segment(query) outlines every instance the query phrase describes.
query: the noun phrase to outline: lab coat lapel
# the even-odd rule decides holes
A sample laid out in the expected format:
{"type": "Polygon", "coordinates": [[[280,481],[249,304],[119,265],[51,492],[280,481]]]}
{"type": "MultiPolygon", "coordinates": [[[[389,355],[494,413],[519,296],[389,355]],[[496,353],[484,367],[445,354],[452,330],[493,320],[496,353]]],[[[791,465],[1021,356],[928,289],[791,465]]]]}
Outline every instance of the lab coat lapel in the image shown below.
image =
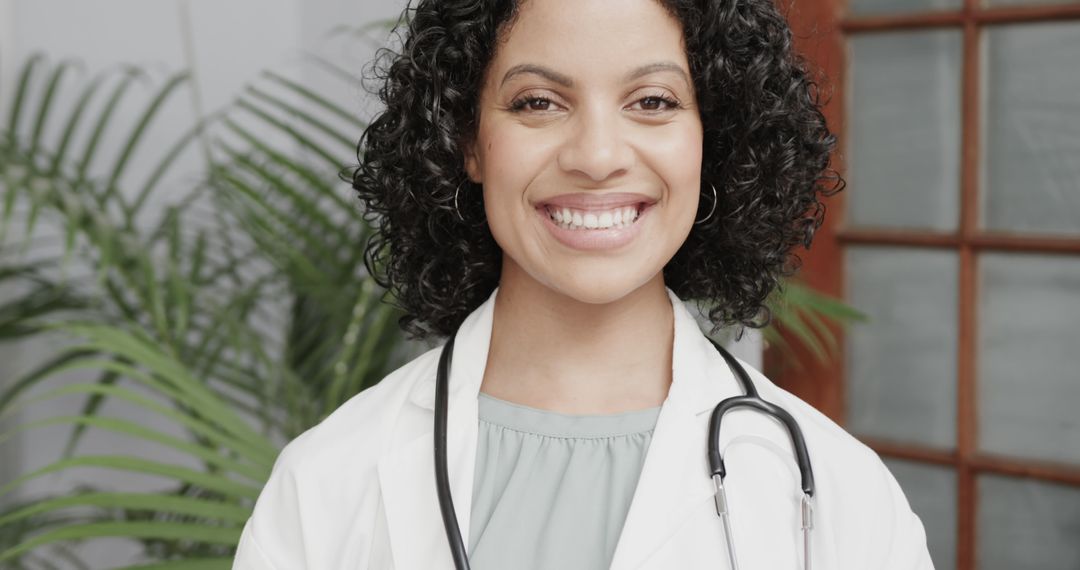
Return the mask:
{"type": "Polygon", "coordinates": [[[661,408],[641,473],[611,565],[611,570],[631,570],[641,566],[676,533],[691,514],[713,494],[706,456],[708,419],[715,404],[726,397],[742,393],[732,374],[682,301],[667,289],[674,310],[674,325],[672,381],[667,398],[661,408]]]}
{"type": "MultiPolygon", "coordinates": [[[[432,365],[421,371],[394,429],[393,442],[378,463],[378,475],[396,570],[429,570],[452,567],[452,559],[440,511],[434,476],[433,413],[437,366],[437,357],[432,365]]],[[[464,542],[468,547],[474,469],[478,432],[478,396],[490,342],[496,288],[486,300],[464,320],[456,336],[450,369],[447,442],[448,472],[453,503],[464,542]]]]}
{"type": "MultiPolygon", "coordinates": [[[[624,526],[614,554],[611,570],[637,569],[673,535],[691,514],[694,507],[713,494],[705,455],[708,414],[720,399],[742,393],[732,374],[681,300],[667,287],[674,318],[672,385],[662,406],[624,526]]],[[[420,373],[394,428],[386,452],[378,462],[378,475],[396,570],[428,570],[453,567],[435,488],[433,438],[433,417],[437,359],[420,373]]],[[[452,496],[462,535],[468,545],[478,426],[478,396],[490,344],[496,288],[485,302],[465,319],[456,337],[451,366],[448,425],[448,470],[452,496]]]]}

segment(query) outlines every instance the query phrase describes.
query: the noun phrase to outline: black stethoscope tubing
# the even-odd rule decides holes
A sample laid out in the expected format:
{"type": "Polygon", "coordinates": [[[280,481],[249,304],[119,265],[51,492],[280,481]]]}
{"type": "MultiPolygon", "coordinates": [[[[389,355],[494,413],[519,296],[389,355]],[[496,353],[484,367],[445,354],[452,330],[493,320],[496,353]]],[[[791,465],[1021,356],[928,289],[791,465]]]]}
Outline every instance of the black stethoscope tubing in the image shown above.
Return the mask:
{"type": "Polygon", "coordinates": [[[730,353],[720,345],[710,339],[734,373],[746,395],[730,397],[720,402],[711,414],[709,428],[708,458],[711,474],[718,475],[722,478],[726,476],[726,467],[719,446],[721,420],[728,411],[740,407],[750,407],[769,415],[780,421],[787,430],[792,441],[796,460],[800,473],[802,491],[807,495],[813,497],[815,488],[813,474],[805,439],[795,420],[786,410],[759,397],[756,387],[746,371],[730,353]]]}
{"type": "MultiPolygon", "coordinates": [[[[760,398],[755,386],[747,372],[729,352],[716,342],[709,339],[723,357],[741,385],[745,395],[726,398],[715,407],[710,418],[707,454],[711,475],[722,480],[726,475],[726,467],[719,449],[720,430],[723,417],[727,412],[740,407],[748,407],[773,417],[782,423],[788,432],[792,442],[800,474],[802,491],[806,497],[813,497],[815,487],[811,465],[804,437],[794,418],[786,410],[760,398]]],[[[449,481],[447,451],[448,397],[448,381],[454,343],[456,338],[456,330],[450,337],[442,349],[439,361],[435,391],[434,444],[436,486],[442,517],[455,567],[459,570],[468,570],[470,565],[453,504],[449,481]]]]}

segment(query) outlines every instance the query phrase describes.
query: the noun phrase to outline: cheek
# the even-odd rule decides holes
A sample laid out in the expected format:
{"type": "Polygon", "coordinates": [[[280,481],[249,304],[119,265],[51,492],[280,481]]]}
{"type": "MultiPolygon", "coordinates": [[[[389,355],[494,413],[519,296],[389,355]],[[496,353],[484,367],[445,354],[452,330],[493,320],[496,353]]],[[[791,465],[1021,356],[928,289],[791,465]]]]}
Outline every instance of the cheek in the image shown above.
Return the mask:
{"type": "Polygon", "coordinates": [[[700,123],[693,123],[686,128],[682,135],[674,138],[671,145],[671,163],[677,166],[684,173],[698,178],[701,168],[703,148],[703,136],[700,123]]]}
{"type": "Polygon", "coordinates": [[[525,134],[503,126],[489,126],[485,130],[482,137],[483,145],[482,153],[485,184],[489,182],[494,186],[501,188],[506,186],[516,178],[523,178],[523,171],[527,169],[530,160],[534,159],[536,154],[534,146],[529,144],[528,138],[525,134]]]}
{"type": "MultiPolygon", "coordinates": [[[[530,158],[528,150],[520,139],[516,139],[504,130],[494,129],[485,138],[483,169],[483,189],[484,203],[490,228],[496,239],[500,242],[519,225],[523,210],[521,206],[526,199],[524,195],[529,181],[529,170],[524,162],[530,158]]],[[[499,243],[505,249],[507,244],[499,243]]]]}
{"type": "Polygon", "coordinates": [[[693,209],[697,202],[697,196],[705,182],[701,177],[702,155],[702,142],[699,129],[688,128],[684,132],[675,134],[652,146],[654,163],[671,194],[670,199],[676,210],[683,208],[693,209]]]}

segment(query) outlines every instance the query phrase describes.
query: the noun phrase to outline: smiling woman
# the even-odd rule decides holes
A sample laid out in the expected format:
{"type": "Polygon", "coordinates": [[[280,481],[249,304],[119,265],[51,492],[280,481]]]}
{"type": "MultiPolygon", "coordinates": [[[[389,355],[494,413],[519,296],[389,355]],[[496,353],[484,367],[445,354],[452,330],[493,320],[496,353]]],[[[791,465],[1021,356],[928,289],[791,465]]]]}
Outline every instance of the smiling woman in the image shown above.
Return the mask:
{"type": "MultiPolygon", "coordinates": [[[[839,189],[843,183],[827,166],[835,142],[821,114],[813,81],[792,47],[788,25],[769,0],[714,2],[687,1],[605,2],[487,0],[482,2],[420,2],[412,13],[401,53],[382,51],[379,95],[386,106],[360,139],[360,166],[346,175],[368,211],[383,225],[367,248],[369,267],[407,313],[401,325],[414,336],[448,336],[501,280],[506,249],[490,211],[504,215],[501,204],[489,211],[488,199],[516,194],[520,205],[578,191],[635,192],[660,201],[666,216],[690,206],[703,221],[692,230],[685,210],[682,224],[662,228],[684,246],[663,260],[664,283],[683,298],[705,300],[716,328],[734,324],[761,326],[769,319],[763,300],[799,263],[791,248],[809,243],[825,212],[817,197],[839,189]],[[547,171],[531,170],[540,161],[547,161],[547,171]]],[[[503,224],[522,220],[520,209],[503,224]]],[[[592,261],[618,261],[609,254],[592,261]]]]}
{"type": "Polygon", "coordinates": [[[790,30],[770,0],[420,0],[408,21],[401,53],[387,51],[378,95],[386,106],[360,137],[357,168],[346,175],[378,229],[364,251],[367,267],[407,314],[399,324],[412,335],[450,337],[359,395],[285,448],[244,532],[235,566],[242,569],[405,568],[551,569],[710,568],[737,557],[747,568],[931,569],[922,525],[878,457],[825,417],[745,364],[717,353],[682,301],[702,301],[714,326],[763,326],[770,319],[763,300],[798,263],[793,247],[809,245],[825,211],[819,197],[844,185],[827,167],[834,144],[805,64],[791,49],[790,30]],[[769,417],[735,410],[716,442],[707,444],[709,409],[744,392],[758,394],[802,429],[817,485],[803,483],[804,504],[790,493],[801,486],[787,431],[769,417]],[[722,454],[733,466],[729,477],[706,469],[705,450],[722,454]],[[812,496],[820,508],[813,542],[806,532],[812,496]]]}
{"type": "MultiPolygon", "coordinates": [[[[656,1],[625,2],[615,11],[610,2],[527,3],[492,59],[479,95],[477,131],[464,150],[469,178],[483,188],[483,200],[490,229],[504,256],[499,286],[509,297],[526,290],[545,298],[544,305],[575,314],[600,306],[607,313],[625,312],[619,307],[648,298],[664,306],[662,269],[687,239],[700,197],[703,132],[680,24],[656,1]],[[626,212],[633,222],[622,228],[612,228],[616,214],[622,223],[626,212]],[[629,295],[637,290],[647,296],[629,295]]],[[[578,361],[572,369],[553,371],[567,384],[581,385],[599,372],[578,361]]],[[[642,321],[621,328],[628,336],[655,329],[642,321]]],[[[606,346],[632,346],[613,338],[596,340],[606,346]]],[[[659,345],[662,334],[641,341],[659,345]]],[[[660,370],[640,371],[655,380],[660,370]]],[[[562,314],[553,320],[567,322],[562,314]]]]}

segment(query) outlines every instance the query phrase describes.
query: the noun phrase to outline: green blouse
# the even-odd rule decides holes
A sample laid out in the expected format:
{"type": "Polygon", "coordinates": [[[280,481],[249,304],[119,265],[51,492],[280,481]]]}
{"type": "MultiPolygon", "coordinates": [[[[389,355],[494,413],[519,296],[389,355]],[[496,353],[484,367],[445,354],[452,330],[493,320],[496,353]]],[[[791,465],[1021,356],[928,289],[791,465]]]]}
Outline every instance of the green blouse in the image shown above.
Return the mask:
{"type": "Polygon", "coordinates": [[[468,552],[473,570],[596,570],[609,568],[651,439],[660,407],[608,415],[569,415],[523,406],[479,393],[479,426],[468,552]]]}

